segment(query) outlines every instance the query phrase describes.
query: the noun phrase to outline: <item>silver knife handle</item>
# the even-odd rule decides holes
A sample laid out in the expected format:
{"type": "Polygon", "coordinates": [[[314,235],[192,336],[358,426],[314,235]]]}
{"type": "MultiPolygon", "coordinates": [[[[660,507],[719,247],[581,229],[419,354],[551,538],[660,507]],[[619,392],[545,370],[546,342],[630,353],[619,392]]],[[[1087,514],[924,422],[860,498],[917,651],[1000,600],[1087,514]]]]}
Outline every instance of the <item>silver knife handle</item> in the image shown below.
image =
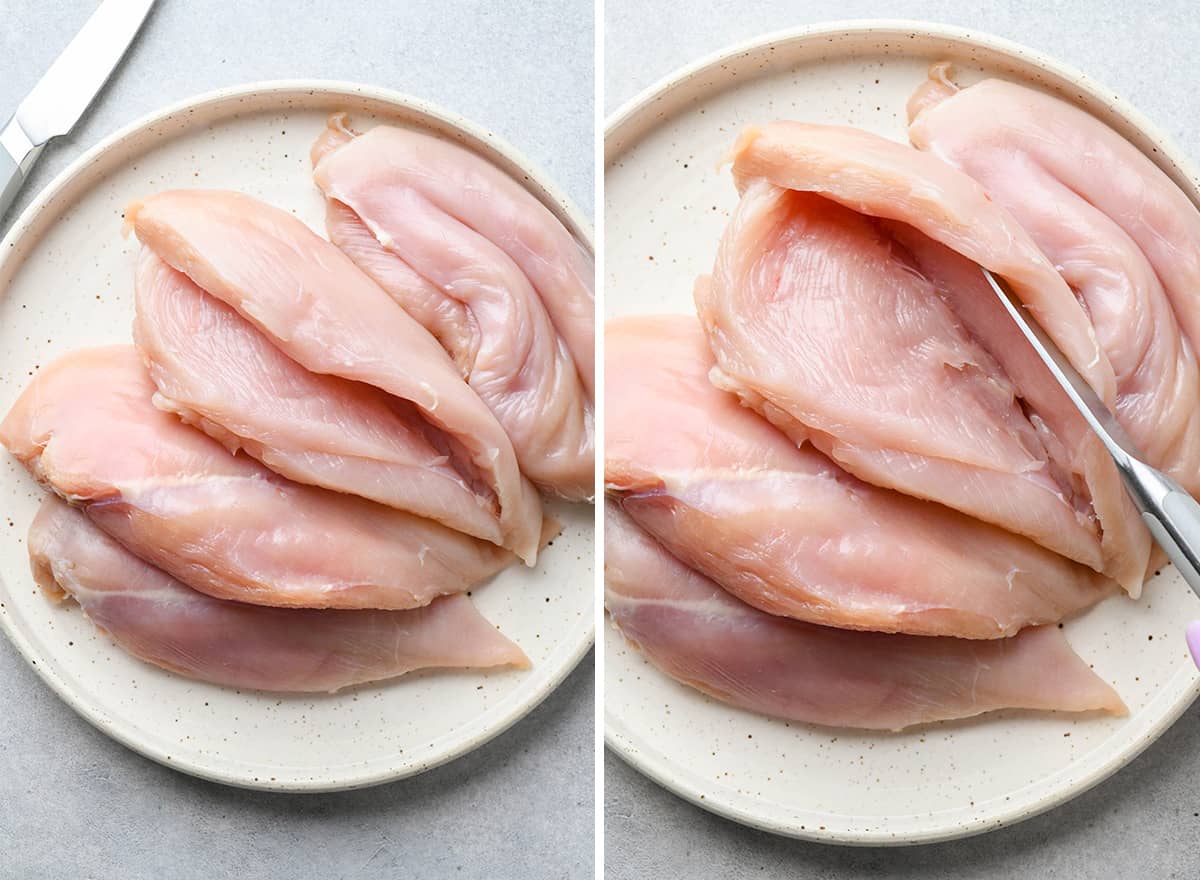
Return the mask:
{"type": "Polygon", "coordinates": [[[0,220],[4,216],[22,185],[29,170],[41,151],[43,145],[35,145],[15,116],[0,131],[0,220]]]}
{"type": "Polygon", "coordinates": [[[1171,478],[1137,459],[1130,458],[1119,465],[1131,495],[1141,512],[1143,519],[1157,542],[1166,552],[1189,586],[1200,596],[1200,505],[1190,494],[1171,478]]]}
{"type": "Polygon", "coordinates": [[[4,149],[0,149],[0,220],[3,219],[24,181],[25,176],[20,166],[4,149]]]}

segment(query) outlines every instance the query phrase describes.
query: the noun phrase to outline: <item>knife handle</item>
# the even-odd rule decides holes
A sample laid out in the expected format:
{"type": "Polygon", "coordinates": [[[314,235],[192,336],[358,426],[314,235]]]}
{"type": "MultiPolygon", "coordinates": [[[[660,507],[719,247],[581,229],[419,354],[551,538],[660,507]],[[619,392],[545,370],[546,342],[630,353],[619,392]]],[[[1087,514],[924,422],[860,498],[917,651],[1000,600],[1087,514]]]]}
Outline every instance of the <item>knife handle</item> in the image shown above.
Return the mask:
{"type": "MultiPolygon", "coordinates": [[[[1200,504],[1181,486],[1168,476],[1132,456],[1116,461],[1129,493],[1153,537],[1162,548],[1193,591],[1200,595],[1200,504]]],[[[1186,639],[1193,662],[1200,669],[1200,621],[1193,621],[1186,629],[1186,639]]]]}
{"type": "Polygon", "coordinates": [[[1122,464],[1121,471],[1132,497],[1153,537],[1164,550],[1191,588],[1200,595],[1200,504],[1181,486],[1168,476],[1139,460],[1132,458],[1122,464]]]}
{"type": "Polygon", "coordinates": [[[21,167],[8,153],[5,149],[0,148],[0,220],[2,220],[25,180],[25,174],[21,167]]]}
{"type": "Polygon", "coordinates": [[[1200,596],[1200,512],[1200,506],[1191,496],[1181,489],[1175,489],[1164,497],[1158,510],[1142,512],[1142,516],[1156,540],[1165,551],[1191,588],[1200,596]]]}
{"type": "Polygon", "coordinates": [[[1200,594],[1200,559],[1197,554],[1200,538],[1200,506],[1188,493],[1181,491],[1171,491],[1163,500],[1161,510],[1143,512],[1142,517],[1157,541],[1194,591],[1200,594]]]}

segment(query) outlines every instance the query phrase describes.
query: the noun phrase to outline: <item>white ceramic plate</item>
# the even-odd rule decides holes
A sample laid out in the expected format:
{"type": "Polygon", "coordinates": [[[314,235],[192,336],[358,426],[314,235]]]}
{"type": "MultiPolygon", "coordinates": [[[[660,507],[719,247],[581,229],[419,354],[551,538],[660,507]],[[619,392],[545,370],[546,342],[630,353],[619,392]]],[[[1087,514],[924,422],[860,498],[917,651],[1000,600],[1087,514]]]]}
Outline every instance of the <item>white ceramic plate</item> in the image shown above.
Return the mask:
{"type": "MultiPolygon", "coordinates": [[[[537,705],[575,666],[593,641],[593,508],[587,504],[551,506],[567,527],[532,569],[513,567],[473,593],[479,610],[522,647],[534,663],[531,671],[431,671],[331,696],[287,696],[242,692],[187,680],[138,661],[100,635],[73,604],[54,608],[36,589],[29,572],[24,536],[43,493],[16,462],[4,454],[0,466],[0,627],[58,695],[101,730],[156,761],[199,776],[239,786],[284,790],[331,790],[369,785],[417,773],[462,754],[497,735],[537,705]]],[[[316,230],[323,230],[324,204],[310,177],[308,150],[330,111],[348,110],[358,125],[386,122],[424,129],[474,148],[523,183],[584,241],[593,239],[587,221],[528,161],[488,132],[427,104],[384,90],[340,83],[299,81],[257,84],[213,93],[170,107],[113,135],[67,168],[19,218],[0,246],[0,408],[5,412],[39,366],[76,347],[130,340],[132,272],[137,243],[120,237],[122,208],[136,198],[170,187],[233,188],[291,210],[316,230]]]]}
{"type": "MultiPolygon", "coordinates": [[[[861,733],[785,723],[728,707],[666,678],[606,626],[606,735],[610,747],[649,777],[702,807],[765,830],[821,841],[873,845],[935,841],[975,833],[1019,820],[1061,803],[1113,773],[1162,733],[1198,695],[1200,677],[1188,658],[1182,631],[1187,621],[1200,616],[1200,602],[1172,570],[1150,581],[1140,602],[1113,598],[1065,627],[1071,644],[1129,703],[1130,717],[1114,719],[999,712],[978,720],[936,725],[905,734],[861,733]]],[[[726,168],[716,168],[744,125],[781,118],[856,125],[905,142],[905,103],[933,60],[954,59],[965,83],[993,74],[1054,92],[1091,111],[1145,150],[1196,201],[1199,192],[1192,166],[1158,130],[1108,90],[1057,62],[1008,42],[947,27],[906,22],[834,23],[770,36],[701,61],[656,85],[615,114],[606,129],[605,292],[608,315],[692,311],[691,288],[695,275],[710,271],[716,243],[737,198],[726,168]]]]}

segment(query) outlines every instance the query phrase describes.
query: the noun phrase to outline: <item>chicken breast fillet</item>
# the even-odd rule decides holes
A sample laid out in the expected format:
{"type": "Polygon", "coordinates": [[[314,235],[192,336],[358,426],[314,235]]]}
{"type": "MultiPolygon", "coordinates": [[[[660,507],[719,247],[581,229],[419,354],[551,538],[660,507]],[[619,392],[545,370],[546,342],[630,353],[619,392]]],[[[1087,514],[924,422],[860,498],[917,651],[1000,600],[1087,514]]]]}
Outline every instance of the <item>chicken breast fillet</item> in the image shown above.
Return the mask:
{"type": "Polygon", "coordinates": [[[462,532],[499,544],[504,540],[490,497],[475,490],[453,466],[445,450],[437,448],[438,437],[412,405],[369,385],[309,371],[286,355],[233,309],[209,295],[146,248],[139,256],[135,289],[134,339],[157,389],[153,403],[207,432],[233,452],[240,449],[292,480],[356,495],[433,519],[462,532]]]}
{"type": "Polygon", "coordinates": [[[134,553],[190,586],[215,597],[274,606],[407,609],[428,604],[438,596],[465,591],[515,561],[509,552],[431,521],[360,498],[293,483],[244,456],[232,454],[219,443],[151,404],[154,388],[134,347],[115,346],[74,351],[42,369],[0,425],[0,441],[41,481],[65,499],[84,508],[90,520],[134,553]]]}
{"type": "Polygon", "coordinates": [[[391,678],[426,667],[529,667],[525,654],[484,619],[465,596],[441,598],[424,608],[407,611],[347,611],[268,608],[217,599],[195,591],[134,555],[95,526],[78,510],[48,495],[30,529],[28,546],[35,579],[49,595],[59,598],[65,594],[77,601],[89,619],[126,651],[147,662],[188,677],[231,687],[284,692],[333,692],[345,687],[391,678]]]}
{"type": "Polygon", "coordinates": [[[991,79],[960,92],[949,79],[947,65],[937,65],[912,102],[911,136],[914,144],[962,170],[980,183],[992,200],[1008,209],[1052,262],[1086,308],[1098,340],[1117,376],[1116,415],[1149,462],[1171,474],[1195,495],[1200,489],[1200,376],[1194,349],[1200,329],[1200,214],[1174,183],[1140,152],[1099,121],[1061,100],[1011,83],[991,79]]]}
{"type": "Polygon", "coordinates": [[[594,318],[590,259],[557,219],[540,202],[501,171],[473,153],[435,137],[384,125],[356,136],[338,116],[314,146],[314,179],[328,199],[327,227],[331,239],[404,308],[436,336],[511,437],[522,471],[542,488],[573,500],[589,498],[594,492],[594,426],[592,392],[594,318]]]}
{"type": "Polygon", "coordinates": [[[1106,578],[1019,536],[944,507],[860,481],[811,448],[798,448],[788,437],[707,380],[714,363],[697,320],[683,315],[618,318],[606,325],[606,485],[624,511],[682,561],[704,573],[741,600],[765,612],[842,628],[991,639],[1010,635],[1031,624],[1055,622],[1110,595],[1114,586],[1106,578]]]}
{"type": "MultiPolygon", "coordinates": [[[[1075,351],[1094,349],[1090,323],[1051,266],[1025,265],[1038,251],[1009,216],[1000,212],[998,239],[966,246],[962,241],[988,225],[955,227],[941,215],[990,204],[973,180],[910,148],[852,130],[781,124],[782,128],[742,142],[751,158],[734,164],[744,194],[720,244],[711,284],[697,288],[697,307],[720,368],[713,381],[739,395],[800,443],[809,441],[861,479],[941,503],[1030,538],[1114,578],[1136,596],[1145,574],[1151,543],[1101,445],[1044,372],[1038,373],[1027,345],[1010,352],[1010,321],[967,321],[956,305],[956,293],[940,274],[978,259],[1037,286],[1047,268],[1070,301],[1050,303],[1065,323],[1075,311],[1083,323],[1075,351]],[[844,174],[836,174],[834,148],[850,150],[844,174]]],[[[1101,354],[1092,371],[1111,369],[1101,354]]],[[[977,281],[968,289],[994,299],[977,281]]]]}
{"type": "MultiPolygon", "coordinates": [[[[326,131],[313,146],[312,159],[315,166],[328,153],[356,139],[366,138],[345,155],[379,157],[379,151],[385,152],[386,172],[394,183],[408,186],[503,250],[520,268],[537,291],[560,336],[564,338],[588,395],[594,394],[595,342],[594,260],[590,252],[560,223],[553,213],[508,174],[467,149],[417,131],[381,125],[361,136],[350,129],[345,113],[330,117],[326,131]]],[[[336,187],[331,177],[345,157],[315,175],[336,187]]],[[[362,174],[378,173],[378,169],[363,168],[362,174]]]]}
{"type": "Polygon", "coordinates": [[[1000,708],[1125,713],[1123,701],[1072,650],[1056,626],[1029,629],[1012,638],[985,642],[849,631],[813,625],[764,613],[736,600],[711,581],[674,558],[610,505],[605,518],[605,595],[608,614],[620,632],[666,674],[723,702],[767,715],[831,727],[894,730],[936,721],[969,717],[1000,708]]]}
{"type": "Polygon", "coordinates": [[[745,130],[733,151],[733,176],[740,192],[761,178],[785,189],[817,193],[856,212],[909,225],[1009,281],[1019,296],[1079,371],[1106,402],[1115,400],[1115,378],[1085,313],[1049,260],[1042,254],[1013,216],[992,202],[974,180],[936,158],[874,134],[855,128],[781,121],[745,130]]]}
{"type": "Polygon", "coordinates": [[[127,220],[141,242],[168,265],[186,275],[205,292],[232,307],[283,352],[311,371],[372,385],[409,404],[424,419],[457,470],[491,504],[504,545],[531,565],[537,556],[543,515],[537,491],[521,476],[509,436],[476,393],[469,388],[436,340],[341,252],[288,213],[236,192],[177,190],[157,194],[127,209],[127,220]]]}

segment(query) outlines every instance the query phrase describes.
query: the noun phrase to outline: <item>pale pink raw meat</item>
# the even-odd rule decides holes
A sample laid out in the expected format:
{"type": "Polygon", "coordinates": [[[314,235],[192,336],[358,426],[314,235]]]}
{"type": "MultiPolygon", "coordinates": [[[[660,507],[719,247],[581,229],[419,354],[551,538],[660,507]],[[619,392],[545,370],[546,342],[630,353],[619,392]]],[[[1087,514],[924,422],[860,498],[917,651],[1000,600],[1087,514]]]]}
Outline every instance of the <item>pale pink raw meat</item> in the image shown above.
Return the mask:
{"type": "MultiPolygon", "coordinates": [[[[880,221],[813,193],[780,188],[762,179],[743,178],[744,194],[721,242],[711,285],[697,288],[697,307],[720,366],[714,380],[766,415],[798,443],[809,441],[862,479],[942,503],[1035,540],[1053,550],[1106,573],[1136,595],[1146,569],[1150,540],[1127,499],[1112,461],[1066,401],[1041,387],[1027,394],[1013,379],[1032,376],[1027,359],[1007,350],[1009,321],[968,326],[940,294],[939,259],[923,267],[899,240],[907,235],[935,246],[915,225],[880,221]]],[[[888,142],[888,147],[872,147],[847,176],[858,183],[865,174],[900,174],[905,162],[890,155],[895,150],[941,164],[905,146],[888,142]]],[[[786,130],[801,140],[815,126],[786,130]]],[[[835,161],[816,148],[819,163],[835,161]]]]}
{"type": "Polygon", "coordinates": [[[994,201],[1008,209],[1052,262],[1082,302],[1117,378],[1116,414],[1149,462],[1167,471],[1193,493],[1200,491],[1200,378],[1194,350],[1200,328],[1200,214],[1172,181],[1140,152],[1095,118],[1056,98],[1006,82],[989,80],[960,92],[950,82],[946,65],[937,65],[914,99],[911,135],[915,144],[974,177],[994,201]]]}
{"type": "Polygon", "coordinates": [[[976,173],[976,160],[967,158],[968,153],[994,157],[1021,154],[1117,224],[1145,255],[1170,298],[1178,321],[1194,346],[1200,343],[1200,211],[1170,178],[1141,151],[1090,114],[1050,95],[1000,80],[987,80],[960,91],[949,81],[945,67],[935,68],[937,91],[922,88],[910,103],[910,139],[945,161],[976,173]]]}
{"type": "Polygon", "coordinates": [[[231,306],[289,356],[311,371],[373,385],[411,405],[438,435],[456,467],[477,491],[491,493],[503,544],[531,565],[536,558],[543,522],[537,490],[521,476],[509,437],[476,393],[469,388],[437,341],[339,250],[288,213],[236,192],[177,190],[160,193],[128,208],[126,217],[142,244],[209,294],[231,306]]]}
{"type": "Polygon", "coordinates": [[[1118,695],[1074,653],[1057,627],[1028,628],[1013,638],[983,641],[848,631],[804,623],[764,613],[731,597],[712,581],[680,562],[609,505],[605,525],[605,605],[614,624],[653,664],[673,678],[726,703],[771,716],[834,727],[891,730],[937,721],[969,717],[1002,708],[1124,714],[1126,710],[1118,695]]]}
{"type": "MultiPolygon", "coordinates": [[[[380,125],[361,136],[363,142],[346,153],[349,157],[369,155],[376,160],[380,149],[386,153],[387,174],[396,182],[412,187],[436,205],[494,243],[518,265],[536,289],[559,334],[564,338],[589,396],[594,393],[595,306],[594,299],[594,261],[591,254],[542,203],[505,172],[465,148],[417,131],[380,125]]],[[[357,134],[348,127],[346,114],[335,114],[311,151],[314,165],[332,150],[350,141],[357,134]]],[[[318,182],[337,172],[333,163],[317,173],[318,182]]]]}
{"type": "Polygon", "coordinates": [[[574,239],[544,206],[500,170],[465,149],[421,133],[382,125],[356,136],[336,116],[314,147],[314,178],[328,199],[327,227],[331,239],[406,310],[436,336],[511,437],[522,471],[541,487],[573,500],[589,498],[594,492],[594,436],[591,380],[594,330],[591,265],[574,239]]]}
{"type": "Polygon", "coordinates": [[[155,390],[133,346],[115,346],[75,351],[42,368],[0,425],[0,441],[41,481],[68,501],[82,506],[95,524],[142,558],[194,588],[220,598],[277,606],[405,609],[424,605],[441,595],[465,591],[515,561],[509,552],[431,521],[357,497],[293,483],[243,455],[234,455],[214,440],[151,404],[155,390]]]}
{"type": "Polygon", "coordinates": [[[712,578],[738,598],[766,612],[843,628],[997,639],[1032,624],[1055,622],[1111,594],[1111,581],[1019,536],[946,508],[857,480],[811,448],[799,448],[768,422],[707,381],[714,362],[697,321],[684,315],[617,318],[606,326],[606,404],[605,483],[625,511],[682,560],[712,578]]]}
{"type": "Polygon", "coordinates": [[[1111,459],[1006,311],[974,263],[905,224],[887,222],[883,225],[934,286],[968,333],[985,345],[1016,389],[1049,458],[1047,464],[1057,479],[1069,485],[1080,500],[1089,496],[1099,522],[1104,526],[1103,546],[1111,550],[1105,561],[1133,598],[1139,596],[1145,572],[1138,572],[1143,560],[1150,556],[1149,566],[1159,564],[1154,558],[1156,549],[1113,467],[1111,459]],[[1119,547],[1129,548],[1120,561],[1110,552],[1119,547]]]}
{"type": "Polygon", "coordinates": [[[734,148],[733,175],[741,192],[754,180],[764,179],[782,188],[818,193],[859,213],[906,223],[1006,279],[1073,364],[1107,403],[1116,398],[1113,372],[1097,342],[1087,316],[1059,274],[1013,217],[993,202],[973,179],[934,157],[869,132],[854,128],[781,121],[745,130],[734,148]]]}
{"type": "Polygon", "coordinates": [[[94,526],[81,512],[53,496],[46,497],[29,532],[29,550],[35,579],[52,598],[68,595],[77,601],[89,619],[125,650],[143,660],[187,677],[232,687],[284,692],[333,692],[345,687],[387,679],[426,667],[529,667],[523,652],[483,618],[465,596],[445,597],[421,609],[407,611],[279,609],[223,601],[195,591],[134,555],[94,526]]]}
{"type": "Polygon", "coordinates": [[[150,250],[142,249],[136,273],[134,338],[156,387],[155,406],[178,414],[234,451],[242,449],[278,473],[296,481],[358,495],[435,520],[473,536],[499,544],[503,539],[489,493],[477,493],[453,467],[445,451],[434,446],[438,438],[412,406],[372,386],[306,370],[286,355],[230,307],[203,292],[188,277],[166,265],[150,250]]]}

